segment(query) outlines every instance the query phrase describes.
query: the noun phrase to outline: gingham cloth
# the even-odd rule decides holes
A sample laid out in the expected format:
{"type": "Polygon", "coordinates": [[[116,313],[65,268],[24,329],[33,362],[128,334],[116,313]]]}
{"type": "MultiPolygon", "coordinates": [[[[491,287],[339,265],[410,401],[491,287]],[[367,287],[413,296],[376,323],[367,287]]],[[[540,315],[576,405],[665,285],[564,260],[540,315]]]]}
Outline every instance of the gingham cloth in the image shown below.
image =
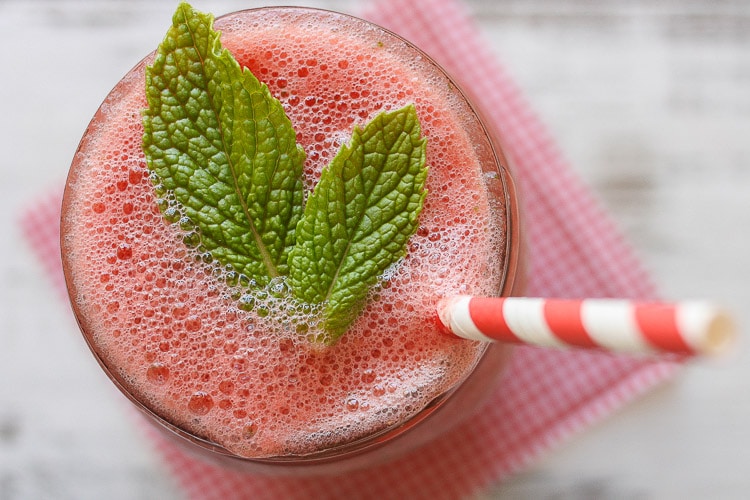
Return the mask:
{"type": "MultiPolygon", "coordinates": [[[[156,448],[189,498],[227,500],[237,499],[370,498],[450,499],[474,496],[523,467],[672,374],[679,366],[676,362],[613,355],[578,350],[562,351],[524,347],[517,349],[508,376],[482,411],[443,438],[391,463],[339,477],[301,478],[256,476],[225,470],[195,460],[145,426],[156,448]]],[[[454,75],[458,75],[461,86],[473,96],[493,126],[501,131],[520,191],[530,258],[529,295],[555,297],[603,297],[654,298],[654,286],[624,240],[582,182],[573,174],[517,88],[486,47],[463,6],[453,0],[383,0],[363,16],[394,31],[416,43],[454,75]]],[[[21,220],[26,236],[59,289],[64,291],[59,255],[58,232],[60,189],[35,202],[21,220]]]]}

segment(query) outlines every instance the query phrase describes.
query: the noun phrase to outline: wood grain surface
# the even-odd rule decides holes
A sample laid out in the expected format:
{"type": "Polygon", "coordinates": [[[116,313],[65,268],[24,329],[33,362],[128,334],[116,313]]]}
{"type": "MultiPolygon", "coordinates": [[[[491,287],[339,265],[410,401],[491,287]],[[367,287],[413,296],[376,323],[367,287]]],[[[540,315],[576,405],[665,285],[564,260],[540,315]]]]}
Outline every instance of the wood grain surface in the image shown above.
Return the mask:
{"type": "MultiPolygon", "coordinates": [[[[750,321],[750,32],[750,2],[743,0],[602,0],[466,0],[486,38],[557,140],[560,151],[590,186],[633,244],[666,298],[716,298],[735,312],[740,328],[750,321]]],[[[76,145],[94,111],[114,83],[160,40],[175,4],[169,1],[0,0],[0,151],[0,214],[4,236],[0,249],[0,499],[176,499],[182,497],[132,422],[129,409],[90,359],[68,310],[49,283],[17,231],[17,215],[32,199],[63,180],[76,145]]],[[[750,491],[750,360],[743,344],[725,360],[692,362],[680,376],[557,449],[524,472],[482,494],[482,499],[660,499],[747,498],[750,491]]],[[[195,6],[220,13],[261,3],[204,0],[195,6]]],[[[321,0],[296,3],[356,13],[364,3],[321,0]]]]}

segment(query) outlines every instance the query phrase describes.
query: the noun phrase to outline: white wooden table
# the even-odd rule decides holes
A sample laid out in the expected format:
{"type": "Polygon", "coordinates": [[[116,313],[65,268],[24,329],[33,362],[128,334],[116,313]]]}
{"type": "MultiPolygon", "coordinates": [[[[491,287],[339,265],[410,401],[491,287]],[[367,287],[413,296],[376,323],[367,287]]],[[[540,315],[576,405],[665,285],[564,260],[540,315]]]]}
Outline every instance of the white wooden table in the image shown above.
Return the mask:
{"type": "MultiPolygon", "coordinates": [[[[558,141],[561,150],[618,221],[667,298],[712,297],[720,300],[736,312],[741,327],[750,321],[750,2],[743,0],[637,1],[541,0],[468,0],[485,35],[558,141]]],[[[133,425],[123,401],[91,361],[67,308],[57,297],[17,231],[17,213],[38,194],[62,181],[80,136],[95,109],[114,83],[160,40],[175,3],[150,1],[110,2],[0,0],[0,151],[0,215],[2,222],[0,308],[0,499],[180,499],[180,494],[133,425]]],[[[483,498],[680,498],[747,498],[750,491],[750,365],[747,348],[743,346],[722,361],[693,363],[683,374],[564,445],[521,474],[487,492],[483,498]]],[[[203,0],[195,6],[220,13],[260,3],[203,0]]],[[[362,4],[340,0],[322,0],[297,3],[355,12],[362,4]]]]}

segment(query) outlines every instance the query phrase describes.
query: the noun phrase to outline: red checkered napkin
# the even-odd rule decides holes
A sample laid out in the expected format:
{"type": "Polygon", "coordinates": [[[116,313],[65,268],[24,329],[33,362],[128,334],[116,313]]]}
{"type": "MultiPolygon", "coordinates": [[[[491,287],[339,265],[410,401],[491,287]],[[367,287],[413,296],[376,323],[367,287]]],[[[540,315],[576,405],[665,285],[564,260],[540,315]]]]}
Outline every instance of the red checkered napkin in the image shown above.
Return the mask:
{"type": "MultiPolygon", "coordinates": [[[[155,445],[189,497],[197,499],[398,498],[453,499],[476,494],[510,474],[519,471],[546,452],[672,374],[678,366],[674,363],[575,350],[561,351],[524,347],[517,349],[508,377],[481,412],[445,437],[393,463],[339,477],[305,478],[280,478],[246,475],[198,462],[152,432],[155,445]]],[[[522,197],[531,264],[528,295],[555,297],[608,297],[651,298],[656,294],[649,278],[591,194],[560,157],[550,137],[530,109],[511,79],[489,52],[462,6],[453,0],[383,0],[365,16],[397,32],[424,49],[448,70],[483,110],[490,124],[501,131],[522,197]]],[[[29,239],[56,283],[62,288],[57,231],[60,195],[58,191],[33,207],[21,221],[29,239]]]]}

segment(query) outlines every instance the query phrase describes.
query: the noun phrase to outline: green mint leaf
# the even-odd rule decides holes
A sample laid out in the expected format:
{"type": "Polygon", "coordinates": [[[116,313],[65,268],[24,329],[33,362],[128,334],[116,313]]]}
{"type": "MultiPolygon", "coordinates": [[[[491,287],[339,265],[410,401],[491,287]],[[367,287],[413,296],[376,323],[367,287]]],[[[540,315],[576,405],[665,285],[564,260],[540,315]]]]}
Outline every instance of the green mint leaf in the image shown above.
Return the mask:
{"type": "Polygon", "coordinates": [[[426,194],[424,187],[427,171],[425,156],[426,140],[421,137],[421,130],[414,106],[410,105],[399,110],[380,114],[363,128],[355,128],[349,145],[344,145],[328,167],[322,172],[320,180],[307,202],[303,216],[296,228],[297,243],[289,256],[290,284],[296,296],[309,303],[324,304],[325,338],[317,339],[330,344],[338,339],[362,311],[369,290],[387,269],[405,255],[408,240],[418,227],[418,219],[426,194]]]}
{"type": "Polygon", "coordinates": [[[181,3],[174,14],[172,25],[156,53],[154,61],[146,70],[146,95],[149,109],[144,110],[143,146],[148,166],[157,176],[164,189],[173,194],[182,212],[198,229],[201,244],[215,259],[264,285],[272,278],[287,273],[288,254],[295,242],[294,231],[303,209],[302,169],[305,156],[301,147],[296,144],[295,132],[281,105],[248,69],[243,69],[229,52],[220,45],[220,33],[213,29],[213,16],[195,11],[189,4],[181,3]]]}

